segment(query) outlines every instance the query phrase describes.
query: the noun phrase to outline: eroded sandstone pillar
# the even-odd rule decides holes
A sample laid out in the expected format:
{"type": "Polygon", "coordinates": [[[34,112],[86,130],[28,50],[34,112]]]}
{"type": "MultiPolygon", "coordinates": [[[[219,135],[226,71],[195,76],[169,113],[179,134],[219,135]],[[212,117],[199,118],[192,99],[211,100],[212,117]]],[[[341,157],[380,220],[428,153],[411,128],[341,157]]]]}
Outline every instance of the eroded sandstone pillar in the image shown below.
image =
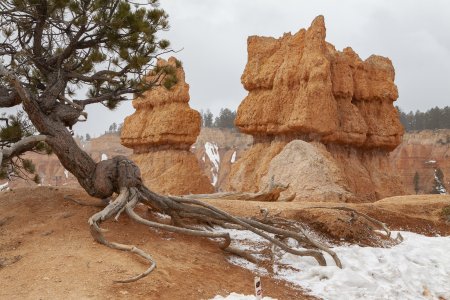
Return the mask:
{"type": "MultiPolygon", "coordinates": [[[[168,66],[176,68],[177,83],[168,89],[163,86],[156,87],[146,92],[140,97],[133,100],[133,107],[137,110],[131,115],[126,117],[121,134],[121,144],[133,149],[134,153],[131,158],[137,163],[141,170],[143,181],[150,188],[159,193],[176,195],[194,193],[210,193],[214,190],[207,177],[201,170],[194,154],[190,152],[190,147],[195,141],[200,132],[201,120],[200,114],[189,107],[189,86],[185,81],[184,70],[176,59],[172,57],[167,61],[158,59],[158,67],[168,66]]],[[[147,79],[152,81],[156,78],[150,75],[147,79]]]]}

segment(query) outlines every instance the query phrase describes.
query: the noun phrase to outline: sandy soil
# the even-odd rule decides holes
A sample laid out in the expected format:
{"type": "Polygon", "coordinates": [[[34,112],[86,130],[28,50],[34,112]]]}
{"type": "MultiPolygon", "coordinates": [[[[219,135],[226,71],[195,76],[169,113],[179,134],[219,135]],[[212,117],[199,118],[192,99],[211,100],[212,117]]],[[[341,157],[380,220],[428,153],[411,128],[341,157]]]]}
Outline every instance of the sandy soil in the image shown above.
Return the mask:
{"type": "MultiPolygon", "coordinates": [[[[81,190],[46,188],[41,187],[0,193],[0,299],[205,299],[209,299],[219,294],[224,295],[234,292],[252,295],[254,274],[249,271],[228,263],[224,254],[215,244],[204,239],[154,231],[133,223],[126,216],[122,216],[118,223],[108,222],[103,225],[111,231],[106,235],[110,240],[137,245],[149,251],[157,262],[157,269],[145,279],[131,284],[113,284],[112,279],[122,279],[143,271],[146,263],[133,255],[106,248],[93,241],[89,231],[87,220],[98,208],[79,205],[64,199],[64,195],[73,194],[77,198],[89,201],[89,197],[81,190]]],[[[270,278],[262,278],[266,296],[278,297],[280,299],[313,299],[302,292],[270,278]]]]}
{"type": "MultiPolygon", "coordinates": [[[[158,265],[157,269],[145,279],[131,284],[113,284],[112,279],[126,278],[145,269],[146,263],[132,255],[109,249],[94,242],[89,232],[87,220],[98,208],[78,205],[63,198],[71,193],[75,198],[95,202],[80,189],[38,187],[21,189],[0,193],[0,299],[201,299],[208,299],[218,294],[226,295],[232,292],[252,294],[254,273],[228,263],[225,255],[212,241],[156,231],[134,223],[123,215],[118,222],[108,222],[103,226],[111,231],[105,235],[111,240],[140,246],[152,254],[158,265]]],[[[269,203],[215,200],[208,200],[211,204],[240,215],[258,215],[261,208],[269,209],[270,213],[307,222],[310,227],[331,240],[340,241],[344,240],[364,244],[374,243],[366,222],[362,219],[348,225],[349,213],[320,209],[312,209],[311,206],[335,206],[343,204],[323,203],[269,203]]],[[[372,204],[354,204],[348,205],[390,224],[392,229],[406,229],[427,234],[450,234],[450,227],[439,214],[444,206],[450,205],[450,196],[404,196],[384,199],[372,204]]],[[[282,299],[314,299],[302,291],[267,277],[262,279],[265,295],[282,299]]],[[[140,212],[145,215],[145,209],[140,212]]]]}

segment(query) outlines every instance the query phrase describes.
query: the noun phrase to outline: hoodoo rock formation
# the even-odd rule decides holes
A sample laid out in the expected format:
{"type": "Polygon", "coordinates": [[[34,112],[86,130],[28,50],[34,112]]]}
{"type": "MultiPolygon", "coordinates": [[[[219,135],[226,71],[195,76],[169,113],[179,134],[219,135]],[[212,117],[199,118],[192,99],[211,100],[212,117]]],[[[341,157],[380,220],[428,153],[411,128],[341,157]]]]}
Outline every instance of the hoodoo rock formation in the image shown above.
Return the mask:
{"type": "MultiPolygon", "coordinates": [[[[210,193],[214,190],[207,177],[202,171],[195,155],[189,151],[191,145],[195,142],[200,131],[201,119],[200,114],[189,107],[189,86],[185,81],[184,71],[175,58],[172,57],[167,61],[161,59],[157,62],[159,67],[170,66],[176,69],[177,83],[168,89],[162,85],[148,91],[133,101],[133,106],[136,110],[134,114],[126,118],[121,134],[121,144],[133,149],[134,153],[131,157],[141,169],[142,179],[147,186],[156,192],[176,195],[194,193],[210,193]]],[[[148,79],[153,81],[157,79],[150,75],[148,79]]]]}
{"type": "Polygon", "coordinates": [[[254,137],[254,145],[233,167],[227,189],[241,191],[256,191],[263,188],[271,174],[282,184],[292,184],[286,193],[297,192],[297,199],[303,199],[300,186],[293,182],[282,182],[289,177],[281,176],[277,162],[289,167],[285,159],[295,157],[294,153],[309,153],[303,159],[315,160],[319,157],[325,157],[333,163],[332,170],[327,176],[335,176],[326,180],[330,185],[330,189],[322,187],[324,180],[310,176],[321,177],[320,173],[307,171],[315,168],[316,164],[313,160],[308,164],[296,158],[289,171],[296,183],[307,182],[310,190],[327,190],[323,195],[315,193],[316,197],[305,197],[312,200],[373,201],[382,197],[402,194],[401,181],[391,171],[387,155],[401,143],[403,129],[393,103],[398,97],[397,87],[394,83],[395,71],[389,58],[373,55],[363,61],[350,47],[338,52],[332,44],[325,41],[326,31],[323,16],[318,16],[308,30],[302,29],[294,35],[288,33],[279,38],[251,36],[248,40],[248,61],[241,79],[248,94],[239,107],[235,124],[240,130],[254,137]],[[301,142],[284,149],[292,140],[301,140],[314,144],[313,148],[301,142]],[[284,159],[277,159],[276,155],[283,155],[284,159]],[[304,167],[294,169],[298,164],[304,167]],[[316,148],[316,155],[311,153],[316,148]]]}

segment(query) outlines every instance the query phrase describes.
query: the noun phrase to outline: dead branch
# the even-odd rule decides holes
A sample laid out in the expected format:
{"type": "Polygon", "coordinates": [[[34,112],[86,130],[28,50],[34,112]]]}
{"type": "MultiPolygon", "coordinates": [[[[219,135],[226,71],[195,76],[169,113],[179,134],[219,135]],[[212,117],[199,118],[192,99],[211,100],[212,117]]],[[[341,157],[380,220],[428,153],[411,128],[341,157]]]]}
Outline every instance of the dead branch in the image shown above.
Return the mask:
{"type": "Polygon", "coordinates": [[[4,149],[0,149],[0,164],[1,166],[2,160],[10,159],[15,156],[17,156],[23,153],[31,150],[40,142],[45,142],[47,137],[44,135],[35,135],[31,136],[28,136],[13,144],[9,147],[4,149]]]}
{"type": "Polygon", "coordinates": [[[113,249],[131,252],[149,261],[150,265],[148,269],[144,272],[131,278],[123,280],[117,280],[114,282],[121,283],[127,283],[135,281],[140,279],[146,276],[152,272],[156,267],[156,263],[150,255],[142,250],[132,245],[128,245],[112,242],[107,241],[101,233],[106,231],[100,228],[99,224],[119,212],[121,208],[128,204],[129,198],[133,199],[136,197],[136,193],[132,193],[128,188],[122,188],[118,197],[106,207],[101,211],[93,215],[88,221],[91,230],[91,234],[97,242],[113,249]]]}
{"type": "MultiPolygon", "coordinates": [[[[254,219],[234,216],[213,206],[196,199],[190,199],[182,197],[164,196],[154,193],[143,186],[136,187],[125,187],[121,189],[118,197],[99,212],[93,215],[89,220],[92,235],[97,242],[114,249],[131,252],[147,260],[151,264],[145,272],[128,279],[114,281],[124,283],[136,281],[146,276],[156,267],[156,263],[148,253],[134,246],[121,244],[107,241],[102,234],[107,230],[100,228],[101,223],[116,216],[123,211],[133,220],[148,227],[165,231],[216,240],[220,240],[219,247],[225,252],[242,257],[256,264],[263,262],[254,256],[255,252],[242,250],[232,246],[230,235],[224,228],[230,228],[250,231],[258,235],[283,251],[299,256],[310,256],[316,259],[319,265],[326,266],[326,261],[322,253],[328,253],[333,259],[338,267],[342,267],[340,260],[334,252],[326,246],[312,238],[303,227],[293,226],[289,229],[282,228],[283,222],[278,222],[277,218],[265,218],[269,221],[265,223],[254,219]],[[170,216],[173,225],[147,220],[133,210],[138,203],[142,203],[148,206],[154,211],[170,216]],[[303,249],[298,249],[288,245],[285,241],[290,238],[295,239],[303,249]],[[207,227],[213,225],[221,227],[221,231],[209,231],[207,227]],[[191,226],[193,221],[198,226],[191,226]]],[[[284,225],[288,223],[292,225],[286,219],[284,225]]]]}
{"type": "Polygon", "coordinates": [[[389,238],[391,237],[391,232],[385,223],[384,223],[356,210],[351,208],[342,206],[340,207],[331,207],[321,206],[317,206],[315,207],[309,207],[306,209],[332,209],[337,210],[348,211],[355,214],[363,217],[372,223],[379,226],[380,227],[384,230],[389,238]]]}
{"type": "Polygon", "coordinates": [[[194,199],[215,199],[238,200],[249,201],[270,202],[281,201],[285,202],[289,202],[295,199],[296,193],[288,197],[283,199],[279,199],[282,192],[288,189],[289,185],[275,184],[269,187],[268,191],[261,191],[256,193],[238,192],[215,193],[211,194],[198,194],[184,195],[183,198],[194,199]]]}

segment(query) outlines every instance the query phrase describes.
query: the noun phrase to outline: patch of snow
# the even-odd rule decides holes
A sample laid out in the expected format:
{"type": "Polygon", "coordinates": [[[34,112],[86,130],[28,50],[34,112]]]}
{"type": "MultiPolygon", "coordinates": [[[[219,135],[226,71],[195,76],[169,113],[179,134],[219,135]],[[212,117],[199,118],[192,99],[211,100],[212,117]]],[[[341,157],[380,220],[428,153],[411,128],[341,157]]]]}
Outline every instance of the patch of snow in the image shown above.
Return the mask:
{"type": "Polygon", "coordinates": [[[231,158],[230,162],[233,163],[236,161],[236,151],[234,151],[231,158]]]}
{"type": "MultiPolygon", "coordinates": [[[[218,295],[211,299],[212,300],[254,300],[259,299],[254,296],[250,295],[247,295],[239,294],[232,292],[234,293],[232,293],[225,297],[218,295]]],[[[277,300],[277,299],[269,297],[264,297],[262,298],[258,298],[264,300],[277,300]]]]}
{"type": "Polygon", "coordinates": [[[218,176],[220,164],[220,155],[219,153],[217,144],[215,143],[206,142],[205,145],[205,151],[208,156],[209,159],[213,165],[212,169],[211,167],[212,178],[213,176],[212,181],[214,187],[217,183],[218,176]]]}
{"type": "MultiPolygon", "coordinates": [[[[313,258],[307,257],[300,257],[284,252],[276,252],[274,266],[275,278],[290,282],[307,290],[313,295],[326,299],[434,299],[450,299],[450,254],[450,237],[428,237],[410,232],[400,232],[404,239],[403,242],[390,248],[362,247],[355,245],[336,246],[332,248],[342,261],[343,269],[336,267],[330,255],[325,255],[328,266],[319,266],[313,258]]],[[[237,244],[232,245],[241,249],[255,249],[251,242],[258,247],[268,245],[263,239],[249,232],[236,230],[230,231],[232,237],[238,239],[237,244]]],[[[237,258],[233,258],[230,262],[259,273],[258,267],[248,262],[244,263],[237,258]]],[[[213,298],[217,299],[236,299],[234,298],[213,298]]],[[[398,232],[393,232],[394,237],[398,232]]]]}
{"type": "Polygon", "coordinates": [[[436,187],[437,192],[439,192],[439,194],[447,194],[447,192],[443,184],[437,175],[437,171],[435,168],[434,173],[434,177],[436,185],[435,187],[436,187]]]}
{"type": "Polygon", "coordinates": [[[436,162],[436,160],[430,160],[425,162],[427,164],[435,164],[436,162]]]}
{"type": "Polygon", "coordinates": [[[66,179],[69,177],[69,172],[66,170],[64,170],[64,172],[66,179]]]}
{"type": "Polygon", "coordinates": [[[5,183],[0,185],[0,191],[5,191],[9,190],[9,182],[7,182],[5,183]]]}
{"type": "Polygon", "coordinates": [[[204,154],[202,157],[203,162],[207,161],[206,160],[206,158],[204,154]]]}
{"type": "Polygon", "coordinates": [[[219,168],[220,160],[220,156],[218,151],[218,147],[217,144],[208,142],[206,142],[205,145],[205,150],[208,157],[213,164],[217,171],[219,168]]]}
{"type": "Polygon", "coordinates": [[[101,157],[101,161],[107,160],[108,158],[108,156],[104,153],[102,153],[101,157]]]}
{"type": "Polygon", "coordinates": [[[216,186],[218,178],[218,176],[215,169],[214,168],[213,166],[210,170],[212,175],[212,179],[211,184],[214,186],[216,186]]]}

